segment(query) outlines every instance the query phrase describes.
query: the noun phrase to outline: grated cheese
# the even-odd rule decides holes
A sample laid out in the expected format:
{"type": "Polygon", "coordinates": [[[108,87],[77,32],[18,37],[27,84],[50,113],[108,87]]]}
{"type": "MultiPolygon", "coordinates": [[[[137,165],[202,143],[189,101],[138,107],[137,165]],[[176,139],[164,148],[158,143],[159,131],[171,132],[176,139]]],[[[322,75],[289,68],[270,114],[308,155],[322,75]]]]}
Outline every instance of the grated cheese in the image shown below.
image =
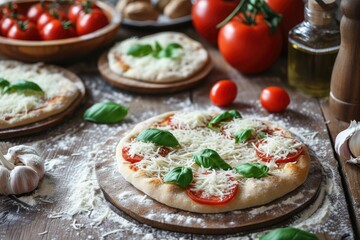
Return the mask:
{"type": "Polygon", "coordinates": [[[144,142],[134,139],[128,147],[129,147],[128,153],[130,157],[134,157],[135,155],[147,157],[145,158],[151,158],[156,156],[160,154],[159,153],[161,147],[154,144],[155,143],[148,142],[144,142]]]}
{"type": "Polygon", "coordinates": [[[206,127],[208,123],[211,119],[211,117],[203,112],[204,111],[193,111],[189,112],[178,112],[174,114],[171,118],[171,122],[173,126],[175,126],[179,128],[192,129],[199,127],[206,127]]]}
{"type": "Polygon", "coordinates": [[[255,134],[263,131],[268,129],[268,128],[262,121],[255,119],[234,119],[225,125],[224,124],[223,130],[226,136],[234,136],[235,133],[243,131],[248,129],[252,129],[253,134],[255,134]]]}

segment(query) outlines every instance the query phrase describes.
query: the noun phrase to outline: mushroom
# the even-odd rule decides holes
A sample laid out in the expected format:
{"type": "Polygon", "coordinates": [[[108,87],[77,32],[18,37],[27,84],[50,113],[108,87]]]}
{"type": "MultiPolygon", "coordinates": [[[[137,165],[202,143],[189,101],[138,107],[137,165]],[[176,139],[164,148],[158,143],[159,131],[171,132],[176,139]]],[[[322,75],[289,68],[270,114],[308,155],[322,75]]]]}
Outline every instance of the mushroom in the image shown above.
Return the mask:
{"type": "Polygon", "coordinates": [[[34,190],[38,186],[40,179],[42,179],[44,175],[44,163],[34,148],[28,146],[22,145],[18,145],[8,149],[8,152],[5,156],[0,153],[0,194],[5,195],[17,195],[30,192],[34,190]]]}
{"type": "Polygon", "coordinates": [[[164,11],[164,15],[172,19],[181,17],[192,14],[191,13],[191,1],[189,0],[172,0],[165,6],[164,11]]]}
{"type": "Polygon", "coordinates": [[[132,20],[141,21],[151,20],[156,21],[159,15],[159,14],[153,6],[148,2],[131,2],[123,9],[123,13],[124,17],[132,20]]]}

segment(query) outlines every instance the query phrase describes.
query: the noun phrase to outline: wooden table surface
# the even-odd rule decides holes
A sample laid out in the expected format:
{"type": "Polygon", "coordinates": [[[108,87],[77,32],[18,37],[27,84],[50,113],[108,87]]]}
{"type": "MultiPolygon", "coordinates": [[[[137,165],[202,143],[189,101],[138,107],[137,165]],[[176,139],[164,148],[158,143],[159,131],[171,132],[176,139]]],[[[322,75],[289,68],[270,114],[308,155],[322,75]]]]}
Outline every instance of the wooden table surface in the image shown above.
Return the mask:
{"type": "MultiPolygon", "coordinates": [[[[30,194],[18,198],[29,206],[24,205],[9,197],[0,196],[0,239],[185,239],[210,239],[215,238],[254,239],[270,229],[283,226],[293,226],[316,233],[323,239],[359,239],[360,219],[360,191],[358,183],[360,169],[336,158],[333,148],[333,140],[338,132],[347,127],[347,123],[337,121],[333,118],[329,109],[327,99],[317,99],[306,96],[286,84],[286,57],[282,57],[271,69],[261,74],[253,75],[244,75],[236,71],[224,61],[216,48],[201,40],[189,24],[172,30],[181,31],[202,42],[209,51],[215,67],[202,82],[193,88],[172,94],[150,95],[133,93],[112,87],[102,79],[97,69],[97,60],[105,48],[75,63],[69,63],[62,66],[75,73],[80,77],[86,86],[87,94],[82,104],[73,115],[57,126],[40,133],[29,136],[5,140],[0,143],[0,151],[5,154],[9,147],[20,144],[34,146],[45,160],[46,176],[37,190],[30,194]],[[324,177],[319,195],[313,203],[301,212],[278,224],[271,227],[228,235],[202,235],[167,231],[142,224],[110,205],[104,198],[96,180],[94,167],[105,150],[113,150],[115,146],[104,144],[110,139],[117,140],[138,122],[164,112],[185,109],[202,109],[215,108],[210,102],[208,96],[211,86],[220,79],[231,79],[235,81],[239,89],[236,101],[226,109],[237,109],[244,115],[253,115],[278,122],[288,128],[306,144],[321,164],[324,177]],[[94,124],[83,120],[82,115],[86,109],[94,103],[103,101],[115,101],[129,107],[129,114],[123,122],[112,125],[94,124]],[[259,95],[262,89],[270,85],[282,86],[290,93],[291,103],[286,111],[276,114],[269,114],[260,106],[259,95]]],[[[116,42],[134,35],[139,36],[149,34],[152,30],[122,28],[118,33],[116,42]]]]}

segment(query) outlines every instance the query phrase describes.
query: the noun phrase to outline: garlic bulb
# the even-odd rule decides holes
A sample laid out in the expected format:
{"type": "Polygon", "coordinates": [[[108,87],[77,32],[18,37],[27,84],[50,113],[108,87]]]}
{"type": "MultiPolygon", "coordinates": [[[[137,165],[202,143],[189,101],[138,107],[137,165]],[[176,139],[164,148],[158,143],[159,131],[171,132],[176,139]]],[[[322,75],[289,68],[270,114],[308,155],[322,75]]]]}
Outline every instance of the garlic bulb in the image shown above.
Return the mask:
{"type": "Polygon", "coordinates": [[[44,163],[40,157],[36,150],[31,147],[23,145],[19,145],[8,149],[8,153],[4,156],[0,153],[0,194],[7,195],[15,194],[16,195],[25,193],[33,191],[38,185],[40,180],[44,175],[44,163]]]}
{"type": "Polygon", "coordinates": [[[335,150],[339,155],[340,157],[350,161],[351,162],[356,163],[360,163],[360,121],[359,123],[355,121],[351,121],[349,127],[343,131],[338,134],[335,140],[335,150]]]}

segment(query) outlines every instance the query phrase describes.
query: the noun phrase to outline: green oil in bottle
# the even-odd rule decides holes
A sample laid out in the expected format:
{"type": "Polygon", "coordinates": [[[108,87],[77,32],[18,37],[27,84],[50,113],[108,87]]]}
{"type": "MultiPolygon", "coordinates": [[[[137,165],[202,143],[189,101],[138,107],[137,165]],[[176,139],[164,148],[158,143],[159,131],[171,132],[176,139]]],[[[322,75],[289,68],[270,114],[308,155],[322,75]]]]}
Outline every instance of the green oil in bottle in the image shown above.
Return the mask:
{"type": "Polygon", "coordinates": [[[289,84],[293,86],[308,95],[315,97],[325,97],[329,95],[330,89],[331,74],[339,48],[339,46],[325,49],[310,49],[304,46],[295,43],[290,39],[289,43],[288,54],[289,61],[288,62],[288,76],[289,84]]]}

